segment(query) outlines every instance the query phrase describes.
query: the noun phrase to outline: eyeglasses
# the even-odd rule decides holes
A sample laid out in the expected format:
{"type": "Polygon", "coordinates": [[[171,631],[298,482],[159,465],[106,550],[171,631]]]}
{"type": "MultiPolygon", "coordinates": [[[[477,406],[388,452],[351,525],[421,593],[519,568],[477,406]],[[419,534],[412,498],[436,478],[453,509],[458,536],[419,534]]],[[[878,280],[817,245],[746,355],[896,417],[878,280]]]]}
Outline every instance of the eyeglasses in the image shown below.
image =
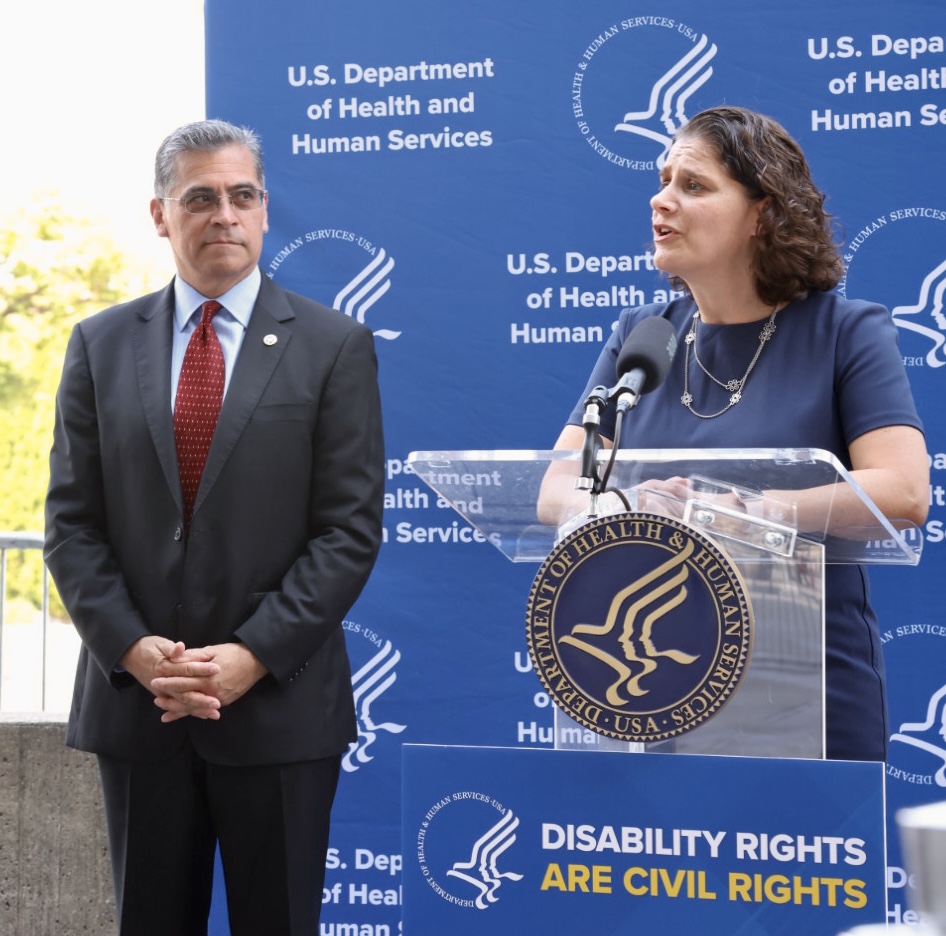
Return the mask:
{"type": "Polygon", "coordinates": [[[219,205],[222,199],[228,199],[233,208],[242,211],[253,211],[259,209],[262,205],[267,192],[253,187],[236,188],[227,194],[220,195],[210,192],[200,191],[191,193],[180,198],[165,196],[160,200],[169,201],[178,201],[186,212],[193,214],[203,214],[215,211],[219,205]]]}

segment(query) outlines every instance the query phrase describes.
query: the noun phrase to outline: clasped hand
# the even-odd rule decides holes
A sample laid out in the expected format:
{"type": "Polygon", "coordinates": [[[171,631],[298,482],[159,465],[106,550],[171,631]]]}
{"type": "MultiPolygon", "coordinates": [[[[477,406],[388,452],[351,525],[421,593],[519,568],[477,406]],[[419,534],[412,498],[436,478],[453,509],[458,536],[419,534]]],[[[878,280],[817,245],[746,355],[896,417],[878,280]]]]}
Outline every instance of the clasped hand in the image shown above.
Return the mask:
{"type": "Polygon", "coordinates": [[[167,723],[189,716],[211,720],[219,720],[222,708],[232,703],[242,696],[266,673],[266,669],[244,644],[230,643],[188,649],[183,642],[175,642],[163,637],[151,636],[139,639],[122,657],[122,666],[155,695],[154,704],[162,710],[161,721],[167,723]]]}
{"type": "Polygon", "coordinates": [[[745,504],[735,487],[719,483],[716,490],[696,491],[691,481],[682,477],[672,477],[665,480],[650,480],[637,486],[636,495],[638,510],[680,518],[684,516],[687,501],[697,497],[702,504],[718,506],[731,513],[743,514],[747,512],[745,504]]]}

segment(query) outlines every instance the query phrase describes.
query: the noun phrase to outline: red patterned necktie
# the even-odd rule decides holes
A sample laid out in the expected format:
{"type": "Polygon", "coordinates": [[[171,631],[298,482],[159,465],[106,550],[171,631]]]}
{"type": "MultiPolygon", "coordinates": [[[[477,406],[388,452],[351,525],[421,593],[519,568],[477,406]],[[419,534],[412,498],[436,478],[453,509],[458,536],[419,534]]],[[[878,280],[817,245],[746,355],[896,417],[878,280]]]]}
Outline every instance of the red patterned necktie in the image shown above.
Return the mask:
{"type": "Polygon", "coordinates": [[[189,339],[181,369],[176,397],[173,421],[184,506],[185,525],[189,525],[197,492],[221,407],[225,377],[225,365],[221,346],[211,322],[212,317],[223,307],[218,302],[211,300],[202,304],[200,321],[189,339]]]}

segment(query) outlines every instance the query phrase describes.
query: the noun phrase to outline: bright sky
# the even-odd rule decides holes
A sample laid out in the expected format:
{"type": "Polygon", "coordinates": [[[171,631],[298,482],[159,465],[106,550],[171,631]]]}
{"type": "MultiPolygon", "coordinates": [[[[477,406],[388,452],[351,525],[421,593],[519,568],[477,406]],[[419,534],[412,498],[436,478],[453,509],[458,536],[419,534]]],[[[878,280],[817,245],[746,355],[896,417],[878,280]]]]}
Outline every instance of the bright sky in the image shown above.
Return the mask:
{"type": "Polygon", "coordinates": [[[4,3],[0,23],[4,41],[0,57],[0,85],[3,89],[3,145],[0,151],[0,194],[4,208],[22,205],[39,194],[58,191],[66,208],[77,214],[100,218],[115,242],[128,250],[173,270],[167,243],[155,235],[149,214],[154,152],[165,135],[180,124],[205,117],[203,0],[21,0],[4,3]]]}

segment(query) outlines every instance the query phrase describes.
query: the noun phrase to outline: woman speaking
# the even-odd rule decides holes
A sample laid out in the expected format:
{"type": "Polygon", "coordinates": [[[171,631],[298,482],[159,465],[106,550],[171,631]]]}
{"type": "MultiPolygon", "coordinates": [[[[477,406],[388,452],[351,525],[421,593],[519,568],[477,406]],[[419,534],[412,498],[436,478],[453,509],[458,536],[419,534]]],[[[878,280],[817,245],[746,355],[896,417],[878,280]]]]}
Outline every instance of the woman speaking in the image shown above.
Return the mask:
{"type": "MultiPolygon", "coordinates": [[[[643,449],[680,448],[819,448],[834,454],[886,517],[922,525],[928,508],[928,461],[921,427],[897,345],[896,329],[886,309],[870,302],[847,300],[833,292],[844,270],[824,209],[824,197],[814,184],[800,146],[772,119],[742,108],[719,107],[700,112],[677,133],[660,174],[660,188],[651,200],[655,264],[683,296],[670,302],[627,309],[599,357],[585,391],[556,443],[556,449],[582,449],[584,402],[591,388],[616,384],[618,355],[631,329],[646,317],[660,316],[672,325],[680,346],[666,379],[623,424],[622,437],[616,441],[613,408],[603,414],[599,431],[604,444],[643,449]]],[[[826,687],[827,757],[841,759],[884,760],[888,735],[881,641],[865,571],[858,565],[829,565],[826,570],[826,687]]],[[[823,509],[815,495],[795,498],[800,530],[823,509]]],[[[686,480],[663,482],[669,492],[685,497],[686,480]]],[[[557,523],[556,508],[540,503],[540,517],[557,523]]],[[[731,508],[745,506],[734,493],[731,508]]]]}

